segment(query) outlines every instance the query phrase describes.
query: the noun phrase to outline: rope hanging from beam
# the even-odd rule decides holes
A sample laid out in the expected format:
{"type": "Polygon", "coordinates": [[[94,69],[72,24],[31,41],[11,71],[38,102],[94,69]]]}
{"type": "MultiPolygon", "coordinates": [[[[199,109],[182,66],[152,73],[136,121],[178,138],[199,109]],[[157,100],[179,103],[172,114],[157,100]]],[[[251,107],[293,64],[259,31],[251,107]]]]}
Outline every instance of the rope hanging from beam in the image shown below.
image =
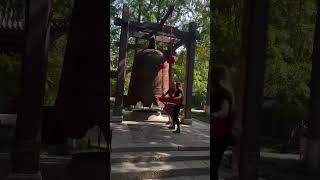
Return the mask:
{"type": "MultiPolygon", "coordinates": [[[[168,14],[170,17],[170,54],[168,58],[165,54],[165,52],[163,58],[163,62],[164,63],[160,64],[160,68],[162,71],[162,76],[163,74],[164,64],[166,60],[169,64],[169,83],[171,86],[172,82],[172,64],[174,64],[175,60],[173,54],[173,38],[172,40],[173,32],[173,6],[170,6],[170,8],[168,12],[161,21],[160,24],[162,28],[162,45],[161,49],[163,53],[164,51],[164,23],[167,18],[168,14]]],[[[171,96],[172,96],[172,92],[170,89],[169,94],[171,96]]],[[[162,86],[162,91],[164,91],[163,84],[162,86]]]]}
{"type": "MultiPolygon", "coordinates": [[[[165,58],[163,62],[167,61],[169,65],[169,98],[167,98],[163,96],[158,99],[165,104],[165,108],[168,114],[172,115],[172,113],[173,112],[169,111],[168,106],[167,108],[169,102],[172,103],[179,104],[183,102],[178,101],[174,101],[176,100],[172,98],[173,94],[172,85],[172,64],[176,63],[175,62],[175,59],[173,55],[173,38],[172,40],[173,32],[173,12],[169,10],[170,20],[170,49],[169,53],[170,53],[168,57],[164,55],[164,59],[165,58]]],[[[164,43],[162,40],[162,51],[164,48],[164,43]]],[[[164,31],[163,34],[162,39],[164,39],[164,31]]],[[[163,28],[164,24],[161,24],[163,30],[163,28]]]]}

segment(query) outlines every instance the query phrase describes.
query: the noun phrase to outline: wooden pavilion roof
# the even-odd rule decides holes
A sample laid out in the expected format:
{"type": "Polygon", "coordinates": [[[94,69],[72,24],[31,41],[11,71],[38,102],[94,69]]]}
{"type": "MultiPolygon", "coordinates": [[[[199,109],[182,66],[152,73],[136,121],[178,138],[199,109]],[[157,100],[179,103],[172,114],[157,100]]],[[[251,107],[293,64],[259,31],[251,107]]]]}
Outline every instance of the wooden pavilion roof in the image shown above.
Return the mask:
{"type": "MultiPolygon", "coordinates": [[[[24,9],[24,4],[19,4],[22,6],[14,6],[9,3],[1,2],[0,5],[0,53],[4,53],[8,54],[13,53],[22,53],[24,49],[25,24],[24,9]]],[[[70,20],[67,18],[56,18],[51,20],[50,25],[50,33],[51,42],[57,39],[67,31],[69,24],[70,20]]]]}
{"type": "MultiPolygon", "coordinates": [[[[162,41],[162,36],[164,36],[164,42],[169,44],[171,35],[174,44],[182,40],[188,39],[189,34],[186,32],[182,31],[175,27],[172,27],[172,37],[171,34],[170,35],[171,28],[170,26],[164,25],[163,31],[162,33],[162,28],[160,24],[156,23],[144,22],[140,22],[130,21],[129,24],[129,36],[132,37],[141,39],[145,39],[147,40],[154,36],[156,36],[156,40],[158,41],[162,41]]],[[[120,26],[124,25],[124,22],[119,18],[115,18],[114,23],[115,25],[120,26]]],[[[200,41],[200,36],[198,32],[196,35],[196,39],[200,41]]]]}
{"type": "MultiPolygon", "coordinates": [[[[23,20],[19,21],[17,21],[10,19],[1,19],[1,16],[0,18],[0,52],[2,53],[6,53],[10,52],[15,53],[20,53],[23,51],[24,43],[24,24],[23,20]]],[[[69,22],[67,19],[54,19],[50,22],[51,28],[51,42],[57,39],[68,30],[69,22]]]]}

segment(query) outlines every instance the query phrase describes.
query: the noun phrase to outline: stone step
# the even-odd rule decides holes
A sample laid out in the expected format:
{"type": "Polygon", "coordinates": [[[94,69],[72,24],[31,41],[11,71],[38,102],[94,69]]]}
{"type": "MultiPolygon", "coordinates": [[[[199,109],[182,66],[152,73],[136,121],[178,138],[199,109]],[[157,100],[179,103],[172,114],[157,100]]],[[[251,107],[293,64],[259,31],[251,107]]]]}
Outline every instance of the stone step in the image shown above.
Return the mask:
{"type": "Polygon", "coordinates": [[[166,152],[115,152],[111,153],[111,163],[116,163],[129,162],[133,163],[140,162],[163,161],[178,161],[199,160],[210,160],[210,152],[208,151],[170,151],[166,152]]]}
{"type": "Polygon", "coordinates": [[[151,152],[170,151],[208,151],[210,150],[210,146],[204,146],[188,145],[190,146],[183,145],[185,146],[179,145],[165,145],[167,144],[159,146],[155,145],[147,145],[149,146],[144,145],[138,146],[140,145],[130,146],[124,146],[112,147],[112,153],[119,152],[151,152]]]}
{"type": "MultiPolygon", "coordinates": [[[[168,178],[152,179],[143,179],[146,180],[210,180],[210,175],[200,175],[198,176],[186,176],[172,177],[168,178]]],[[[221,180],[223,180],[222,178],[221,180]]]]}
{"type": "Polygon", "coordinates": [[[6,178],[5,177],[9,174],[11,170],[10,163],[10,159],[9,154],[5,153],[0,153],[0,178],[1,180],[6,178]]]}
{"type": "MultiPolygon", "coordinates": [[[[174,177],[168,178],[152,179],[143,179],[146,180],[210,180],[210,175],[201,175],[199,176],[186,176],[174,177]]],[[[221,176],[225,176],[221,178],[218,179],[221,180],[225,180],[230,179],[230,174],[227,175],[226,173],[220,173],[221,176]],[[222,174],[224,175],[221,175],[222,174]]],[[[259,177],[258,180],[266,180],[264,179],[259,177]]]]}
{"type": "Polygon", "coordinates": [[[210,175],[210,160],[192,160],[190,161],[181,161],[165,162],[161,161],[143,162],[134,163],[128,162],[116,163],[112,164],[111,169],[111,180],[132,180],[155,179],[172,177],[187,176],[210,175]]]}

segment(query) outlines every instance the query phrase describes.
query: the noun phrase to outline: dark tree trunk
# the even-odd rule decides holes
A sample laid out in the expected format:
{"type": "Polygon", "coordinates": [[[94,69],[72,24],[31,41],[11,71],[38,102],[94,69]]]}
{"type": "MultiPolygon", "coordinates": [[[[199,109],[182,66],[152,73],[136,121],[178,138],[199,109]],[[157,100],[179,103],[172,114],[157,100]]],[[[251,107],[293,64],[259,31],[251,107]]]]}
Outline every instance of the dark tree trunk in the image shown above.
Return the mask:
{"type": "Polygon", "coordinates": [[[107,121],[107,98],[109,89],[108,86],[108,68],[109,68],[107,52],[107,34],[108,30],[107,21],[107,6],[105,1],[96,1],[76,0],[74,6],[72,16],[72,20],[64,60],[58,96],[56,101],[56,105],[60,120],[63,126],[64,136],[74,138],[81,138],[86,135],[87,130],[95,125],[99,121],[107,121]]]}
{"type": "Polygon", "coordinates": [[[260,0],[259,2],[252,0],[245,0],[245,13],[243,23],[242,51],[243,55],[242,63],[245,63],[244,79],[243,80],[244,84],[242,104],[242,114],[241,118],[243,131],[241,136],[240,169],[240,180],[258,180],[258,164],[260,157],[260,125],[259,121],[261,113],[261,109],[263,98],[264,76],[266,53],[266,40],[268,16],[268,10],[269,0],[260,0]]]}
{"type": "Polygon", "coordinates": [[[313,176],[318,178],[320,174],[320,157],[319,159],[320,147],[320,86],[319,82],[320,72],[320,60],[319,62],[320,56],[320,1],[318,1],[318,7],[316,19],[316,27],[314,35],[314,44],[312,58],[312,68],[310,88],[311,92],[310,97],[310,105],[309,124],[309,128],[311,135],[312,139],[309,141],[307,149],[307,157],[306,157],[309,167],[312,172],[313,176]]]}

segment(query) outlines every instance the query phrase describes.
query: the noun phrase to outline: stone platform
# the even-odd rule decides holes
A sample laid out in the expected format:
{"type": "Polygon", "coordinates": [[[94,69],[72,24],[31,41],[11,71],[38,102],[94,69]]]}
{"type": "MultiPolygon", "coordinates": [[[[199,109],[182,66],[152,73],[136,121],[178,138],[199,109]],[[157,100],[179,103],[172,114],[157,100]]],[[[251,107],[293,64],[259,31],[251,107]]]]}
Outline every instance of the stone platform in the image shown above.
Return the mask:
{"type": "Polygon", "coordinates": [[[165,124],[168,120],[168,116],[157,113],[147,113],[136,112],[124,115],[124,121],[121,123],[111,123],[111,128],[113,129],[111,161],[112,161],[111,172],[111,179],[127,180],[136,179],[193,179],[210,180],[210,151],[209,125],[196,120],[194,120],[192,125],[181,125],[181,134],[172,133],[173,130],[169,130],[165,124]]]}
{"type": "Polygon", "coordinates": [[[192,125],[181,125],[181,133],[179,134],[172,133],[172,130],[169,130],[165,124],[167,122],[167,118],[163,117],[162,119],[160,118],[150,120],[142,121],[124,121],[121,123],[112,123],[111,127],[113,130],[112,145],[113,151],[122,151],[126,149],[137,150],[142,148],[148,151],[169,150],[209,150],[210,148],[209,125],[196,120],[194,120],[192,125]]]}

